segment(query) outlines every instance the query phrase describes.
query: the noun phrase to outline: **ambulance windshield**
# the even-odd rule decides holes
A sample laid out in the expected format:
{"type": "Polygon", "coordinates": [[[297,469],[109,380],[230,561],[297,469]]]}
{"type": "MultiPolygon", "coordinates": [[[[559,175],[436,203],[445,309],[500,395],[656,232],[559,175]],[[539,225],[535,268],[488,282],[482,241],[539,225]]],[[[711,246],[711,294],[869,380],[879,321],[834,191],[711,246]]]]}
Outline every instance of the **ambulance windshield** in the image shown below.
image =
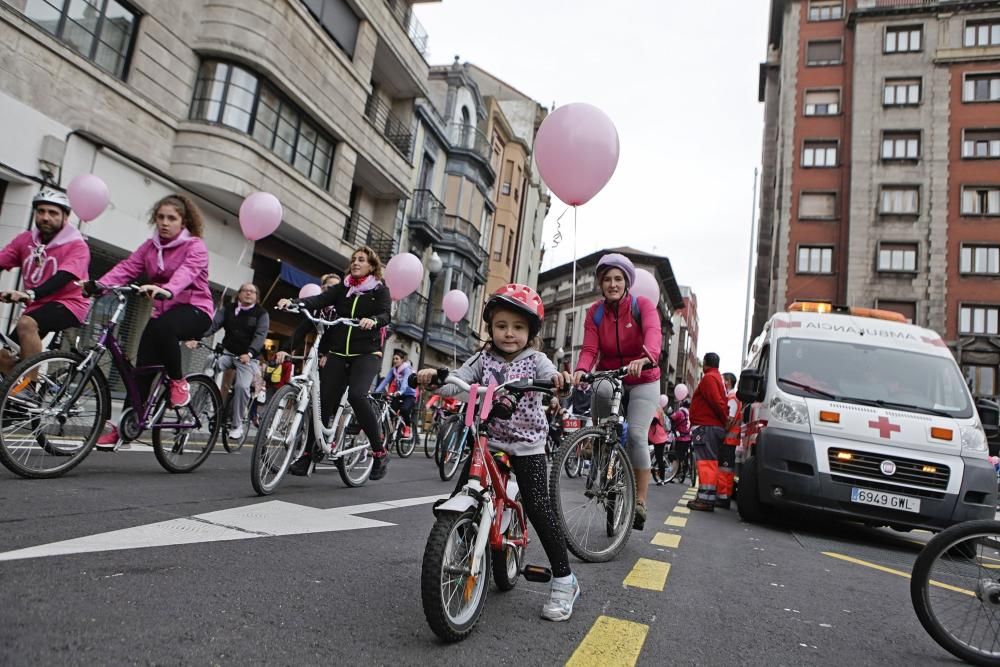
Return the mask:
{"type": "Polygon", "coordinates": [[[956,418],[973,417],[973,409],[964,380],[956,365],[950,358],[920,354],[912,351],[835,341],[795,338],[783,338],[778,341],[776,359],[776,376],[781,389],[790,394],[812,398],[831,398],[844,402],[867,404],[882,404],[888,408],[946,415],[956,418]]]}

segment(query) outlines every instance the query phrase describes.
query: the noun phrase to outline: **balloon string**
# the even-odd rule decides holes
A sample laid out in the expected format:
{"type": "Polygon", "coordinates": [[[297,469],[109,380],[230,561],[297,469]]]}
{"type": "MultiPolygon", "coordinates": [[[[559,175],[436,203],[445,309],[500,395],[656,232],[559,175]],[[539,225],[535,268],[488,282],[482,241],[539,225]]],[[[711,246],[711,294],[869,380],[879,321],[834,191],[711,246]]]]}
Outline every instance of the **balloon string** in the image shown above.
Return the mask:
{"type": "MultiPolygon", "coordinates": [[[[237,261],[237,267],[241,266],[242,262],[251,243],[250,239],[246,239],[242,250],[238,260],[237,261]]],[[[220,297],[219,307],[222,307],[224,304],[224,300],[229,287],[228,282],[224,287],[223,291],[220,297]]]]}
{"type": "Polygon", "coordinates": [[[553,248],[556,248],[563,239],[563,235],[561,229],[561,221],[564,215],[570,210],[568,206],[558,217],[556,220],[557,229],[553,237],[553,248]]]}
{"type": "Polygon", "coordinates": [[[572,306],[573,312],[575,312],[576,306],[576,288],[577,250],[577,206],[573,206],[573,253],[572,276],[572,306]]]}

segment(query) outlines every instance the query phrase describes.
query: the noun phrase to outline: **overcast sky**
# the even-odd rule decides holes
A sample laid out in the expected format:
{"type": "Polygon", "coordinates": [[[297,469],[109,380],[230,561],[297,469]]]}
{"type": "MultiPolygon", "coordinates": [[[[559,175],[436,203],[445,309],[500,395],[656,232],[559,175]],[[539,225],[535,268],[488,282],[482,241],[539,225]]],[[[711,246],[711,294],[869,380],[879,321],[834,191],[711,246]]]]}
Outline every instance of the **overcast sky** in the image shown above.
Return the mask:
{"type": "MultiPolygon", "coordinates": [[[[624,245],[669,256],[679,284],[690,286],[698,296],[700,321],[699,354],[714,350],[722,356],[722,369],[738,372],[743,325],[754,172],[760,161],[763,105],[757,102],[758,67],[766,52],[768,0],[733,0],[715,3],[662,0],[447,0],[418,5],[417,16],[429,33],[431,64],[449,64],[455,56],[484,68],[546,106],[588,101],[605,111],[616,125],[622,146],[617,171],[603,191],[579,209],[576,252],[580,257],[600,249],[624,245]]],[[[545,228],[545,269],[573,260],[572,211],[562,218],[564,241],[555,249],[552,245],[556,219],[567,207],[555,198],[545,228]]]]}

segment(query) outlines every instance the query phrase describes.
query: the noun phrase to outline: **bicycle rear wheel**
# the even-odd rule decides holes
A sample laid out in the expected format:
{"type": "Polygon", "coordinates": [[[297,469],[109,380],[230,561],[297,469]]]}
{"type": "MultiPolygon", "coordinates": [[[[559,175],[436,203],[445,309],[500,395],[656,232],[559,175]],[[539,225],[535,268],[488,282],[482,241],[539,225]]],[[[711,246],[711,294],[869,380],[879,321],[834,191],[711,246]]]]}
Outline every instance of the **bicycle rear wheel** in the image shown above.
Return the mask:
{"type": "Polygon", "coordinates": [[[22,361],[14,367],[0,389],[0,461],[12,472],[26,478],[52,478],[64,474],[79,464],[91,451],[110,413],[110,397],[105,377],[97,367],[87,377],[76,370],[84,357],[71,352],[49,351],[22,361]],[[69,400],[79,392],[79,398],[70,405],[69,400]]]}
{"type": "Polygon", "coordinates": [[[373,453],[367,436],[356,421],[353,412],[345,411],[341,418],[341,426],[336,430],[341,441],[337,451],[344,451],[356,448],[361,448],[336,459],[337,469],[343,482],[349,487],[355,488],[363,485],[368,481],[374,462],[373,453]]]}
{"type": "Polygon", "coordinates": [[[431,424],[430,428],[424,432],[423,436],[424,454],[426,458],[430,458],[434,456],[434,449],[436,445],[439,431],[440,424],[441,423],[435,420],[431,424]]]}
{"type": "Polygon", "coordinates": [[[449,426],[443,437],[441,445],[441,459],[439,467],[439,475],[442,481],[451,481],[460,466],[468,456],[467,450],[471,450],[470,433],[462,420],[454,420],[449,426]]]}
{"type": "Polygon", "coordinates": [[[581,430],[566,438],[556,454],[550,470],[549,488],[553,504],[560,519],[569,550],[580,559],[589,562],[605,562],[615,557],[626,545],[631,533],[636,501],[635,479],[631,464],[623,449],[607,439],[605,430],[600,427],[590,427],[581,430]],[[580,477],[572,477],[568,474],[570,458],[578,454],[582,461],[580,477]]]}
{"type": "Polygon", "coordinates": [[[188,473],[199,467],[212,452],[221,428],[221,397],[213,379],[203,375],[191,375],[186,378],[190,388],[190,399],[187,405],[179,408],[167,405],[167,392],[164,391],[154,410],[154,417],[150,426],[154,453],[161,466],[171,473],[188,473]],[[164,423],[176,424],[169,427],[160,426],[164,423]]]}
{"type": "Polygon", "coordinates": [[[931,539],[920,553],[914,564],[910,587],[912,604],[921,624],[936,642],[955,656],[975,665],[1000,665],[1000,574],[995,565],[1000,559],[1000,521],[980,520],[960,523],[941,532],[931,539]]]}
{"type": "Polygon", "coordinates": [[[292,426],[297,413],[298,387],[289,384],[278,389],[269,403],[258,429],[252,453],[251,468],[251,480],[253,488],[258,495],[269,495],[274,492],[285,474],[294,456],[305,447],[309,430],[305,418],[300,422],[297,432],[292,433],[292,426]]]}
{"type": "Polygon", "coordinates": [[[411,433],[409,438],[403,438],[403,428],[400,421],[400,425],[397,429],[395,435],[397,451],[401,458],[407,458],[413,454],[416,446],[417,435],[415,422],[411,429],[411,433]]]}

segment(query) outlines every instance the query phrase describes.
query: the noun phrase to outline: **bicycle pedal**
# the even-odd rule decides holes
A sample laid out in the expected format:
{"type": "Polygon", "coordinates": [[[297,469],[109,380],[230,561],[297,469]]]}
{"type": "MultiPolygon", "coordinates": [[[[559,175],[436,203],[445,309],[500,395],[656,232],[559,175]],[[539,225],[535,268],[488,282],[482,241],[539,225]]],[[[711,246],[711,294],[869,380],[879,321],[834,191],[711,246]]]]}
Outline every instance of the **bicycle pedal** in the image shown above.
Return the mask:
{"type": "Polygon", "coordinates": [[[526,565],[522,571],[522,574],[526,580],[536,583],[548,583],[552,578],[552,574],[551,569],[546,567],[533,565],[526,565]]]}

